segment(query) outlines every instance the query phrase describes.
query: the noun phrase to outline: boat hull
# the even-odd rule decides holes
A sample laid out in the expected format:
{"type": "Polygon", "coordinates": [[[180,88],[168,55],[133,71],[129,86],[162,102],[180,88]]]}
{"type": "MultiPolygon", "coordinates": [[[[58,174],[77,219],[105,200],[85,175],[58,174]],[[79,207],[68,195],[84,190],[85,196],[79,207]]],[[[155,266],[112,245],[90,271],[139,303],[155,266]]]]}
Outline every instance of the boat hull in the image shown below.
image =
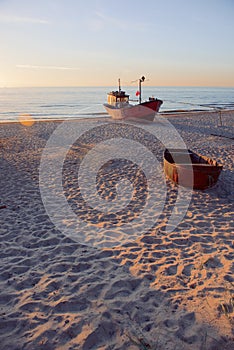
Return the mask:
{"type": "Polygon", "coordinates": [[[128,120],[137,119],[141,120],[153,121],[155,116],[155,113],[157,113],[160,107],[163,102],[160,100],[152,100],[154,101],[149,101],[136,105],[132,105],[128,104],[122,107],[123,106],[119,107],[114,105],[107,104],[103,104],[108,114],[114,119],[119,120],[124,120],[122,119],[128,120]]]}
{"type": "Polygon", "coordinates": [[[209,158],[195,153],[191,151],[185,150],[170,150],[170,151],[166,149],[164,153],[164,170],[165,174],[169,177],[171,181],[184,187],[188,187],[199,190],[204,190],[210,188],[216,184],[218,180],[220,174],[222,170],[222,165],[218,165],[217,162],[209,158]],[[190,157],[190,162],[187,161],[190,157]],[[175,161],[172,159],[175,158],[175,161]]]}

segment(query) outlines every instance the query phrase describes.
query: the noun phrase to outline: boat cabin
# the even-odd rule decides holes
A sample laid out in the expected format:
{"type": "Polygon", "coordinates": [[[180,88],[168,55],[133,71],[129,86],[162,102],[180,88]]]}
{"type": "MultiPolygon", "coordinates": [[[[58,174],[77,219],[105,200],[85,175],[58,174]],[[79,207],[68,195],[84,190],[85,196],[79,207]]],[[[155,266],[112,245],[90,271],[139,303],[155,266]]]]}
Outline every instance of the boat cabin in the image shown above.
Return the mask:
{"type": "Polygon", "coordinates": [[[108,104],[115,105],[117,103],[128,103],[129,101],[129,95],[125,94],[125,91],[113,91],[109,93],[108,94],[108,98],[107,100],[108,104]]]}
{"type": "Polygon", "coordinates": [[[121,90],[120,79],[118,79],[119,87],[120,88],[116,91],[112,91],[109,93],[108,94],[108,98],[107,100],[108,104],[113,105],[115,105],[119,103],[122,104],[128,103],[129,101],[129,95],[126,94],[125,91],[123,91],[121,90]]]}

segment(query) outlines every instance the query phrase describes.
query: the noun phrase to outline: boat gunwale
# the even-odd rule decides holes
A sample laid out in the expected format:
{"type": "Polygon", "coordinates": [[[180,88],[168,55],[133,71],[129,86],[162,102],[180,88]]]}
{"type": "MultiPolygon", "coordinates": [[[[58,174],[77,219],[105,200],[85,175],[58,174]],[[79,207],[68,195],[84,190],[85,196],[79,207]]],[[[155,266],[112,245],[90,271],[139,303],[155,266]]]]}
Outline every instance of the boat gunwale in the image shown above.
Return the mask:
{"type": "Polygon", "coordinates": [[[224,165],[217,163],[218,162],[209,157],[194,152],[190,150],[181,150],[165,149],[164,154],[164,161],[166,161],[171,165],[175,167],[182,166],[190,166],[192,165],[193,167],[198,166],[196,167],[221,168],[222,170],[223,166],[224,165]],[[206,161],[208,163],[204,163],[194,162],[191,158],[191,163],[178,163],[173,160],[174,161],[171,161],[166,158],[166,153],[167,155],[180,154],[186,154],[189,156],[191,155],[195,155],[206,161]]]}

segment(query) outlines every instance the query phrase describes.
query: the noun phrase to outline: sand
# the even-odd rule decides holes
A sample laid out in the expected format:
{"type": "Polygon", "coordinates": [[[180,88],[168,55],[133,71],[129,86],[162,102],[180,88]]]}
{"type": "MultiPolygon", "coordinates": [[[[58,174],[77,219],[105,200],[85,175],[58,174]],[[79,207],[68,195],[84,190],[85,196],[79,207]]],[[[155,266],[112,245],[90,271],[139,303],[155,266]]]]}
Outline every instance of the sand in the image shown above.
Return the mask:
{"type": "MultiPolygon", "coordinates": [[[[82,120],[70,122],[75,131],[85,125],[89,128],[92,122],[97,127],[106,123],[105,132],[88,132],[74,144],[67,154],[63,175],[63,185],[67,200],[76,216],[82,217],[84,224],[76,227],[62,207],[58,214],[64,226],[60,230],[46,212],[40,190],[47,187],[42,180],[39,187],[39,170],[43,150],[54,131],[58,129],[61,122],[37,122],[28,127],[19,123],[5,123],[0,125],[0,179],[1,260],[0,271],[0,349],[15,350],[128,349],[189,349],[234,349],[233,312],[234,303],[233,250],[234,245],[233,202],[234,195],[233,176],[234,150],[233,146],[234,112],[222,112],[221,121],[219,113],[192,113],[165,116],[182,137],[188,148],[215,159],[224,166],[217,185],[205,191],[193,191],[191,200],[183,218],[173,232],[167,232],[167,224],[178,194],[178,187],[166,180],[166,200],[156,221],[152,207],[153,225],[149,223],[150,230],[139,234],[134,218],[143,214],[138,206],[145,203],[147,193],[146,178],[129,162],[109,163],[100,170],[98,179],[99,193],[102,199],[116,198],[115,188],[117,179],[127,177],[126,190],[132,181],[135,202],[125,210],[116,211],[112,216],[98,214],[85,206],[77,181],[77,165],[99,141],[107,139],[118,123],[112,124],[108,118],[93,120],[82,120]],[[102,229],[103,236],[95,242],[95,229],[102,229]],[[129,221],[134,223],[128,226],[123,233],[120,228],[129,221]],[[78,236],[72,236],[73,230],[78,236]]],[[[154,154],[162,165],[164,146],[148,134],[144,136],[144,145],[154,154]]],[[[130,125],[122,126],[117,135],[132,137],[137,142],[137,131],[130,125]]],[[[65,147],[63,143],[54,146],[50,157],[57,162],[65,147]]],[[[59,174],[50,171],[50,178],[55,182],[59,174]]],[[[156,120],[150,127],[160,126],[156,120]]],[[[101,151],[109,148],[103,143],[101,151]]],[[[161,187],[164,180],[158,178],[161,187]]],[[[87,179],[87,188],[91,184],[87,179]]],[[[147,176],[154,176],[149,172],[147,176]]]]}

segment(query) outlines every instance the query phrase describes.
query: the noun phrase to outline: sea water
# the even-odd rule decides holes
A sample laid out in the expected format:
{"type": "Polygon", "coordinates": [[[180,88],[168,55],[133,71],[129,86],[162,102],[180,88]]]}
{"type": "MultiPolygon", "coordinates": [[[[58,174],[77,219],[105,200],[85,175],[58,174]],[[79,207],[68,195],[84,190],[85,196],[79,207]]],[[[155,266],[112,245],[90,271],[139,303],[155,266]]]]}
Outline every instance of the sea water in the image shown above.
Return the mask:
{"type": "MultiPolygon", "coordinates": [[[[0,88],[0,122],[5,121],[16,121],[23,117],[30,117],[36,120],[41,120],[62,119],[67,118],[71,119],[80,118],[101,117],[106,115],[103,105],[107,100],[107,94],[109,91],[116,90],[116,87],[79,87],[37,88],[0,88]]],[[[163,104],[160,109],[161,112],[176,110],[196,110],[225,109],[234,109],[234,88],[208,87],[148,87],[142,86],[142,101],[146,100],[150,97],[154,97],[163,100],[163,104]]],[[[123,89],[129,94],[131,99],[137,101],[136,93],[137,87],[130,86],[123,89]]]]}

